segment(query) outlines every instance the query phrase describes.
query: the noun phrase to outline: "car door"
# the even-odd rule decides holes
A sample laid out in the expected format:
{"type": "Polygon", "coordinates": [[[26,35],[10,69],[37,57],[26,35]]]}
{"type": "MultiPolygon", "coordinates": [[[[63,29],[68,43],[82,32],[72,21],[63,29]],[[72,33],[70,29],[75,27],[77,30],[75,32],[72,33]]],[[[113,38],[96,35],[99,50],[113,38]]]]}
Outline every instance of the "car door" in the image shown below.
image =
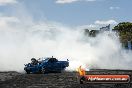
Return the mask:
{"type": "Polygon", "coordinates": [[[53,66],[54,68],[53,69],[58,72],[59,72],[61,67],[61,63],[55,58],[53,60],[53,66]]]}
{"type": "Polygon", "coordinates": [[[52,58],[50,58],[47,63],[46,68],[47,71],[54,71],[55,69],[55,64],[52,58]]]}

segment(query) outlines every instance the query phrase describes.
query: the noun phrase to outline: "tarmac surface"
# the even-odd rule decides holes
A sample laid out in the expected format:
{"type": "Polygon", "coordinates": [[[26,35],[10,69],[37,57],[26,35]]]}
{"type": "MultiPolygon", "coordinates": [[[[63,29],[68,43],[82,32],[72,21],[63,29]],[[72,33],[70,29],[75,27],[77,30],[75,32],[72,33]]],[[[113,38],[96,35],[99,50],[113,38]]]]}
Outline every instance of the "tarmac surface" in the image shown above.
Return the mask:
{"type": "MultiPolygon", "coordinates": [[[[76,72],[67,72],[57,73],[41,74],[24,74],[13,71],[8,71],[10,72],[0,72],[0,88],[132,88],[132,80],[129,83],[125,84],[102,84],[104,83],[96,84],[80,84],[79,82],[79,78],[77,77],[80,75],[76,72]]],[[[86,73],[89,74],[129,74],[132,79],[132,71],[132,70],[113,70],[101,69],[103,70],[97,69],[93,69],[90,71],[86,73]]]]}

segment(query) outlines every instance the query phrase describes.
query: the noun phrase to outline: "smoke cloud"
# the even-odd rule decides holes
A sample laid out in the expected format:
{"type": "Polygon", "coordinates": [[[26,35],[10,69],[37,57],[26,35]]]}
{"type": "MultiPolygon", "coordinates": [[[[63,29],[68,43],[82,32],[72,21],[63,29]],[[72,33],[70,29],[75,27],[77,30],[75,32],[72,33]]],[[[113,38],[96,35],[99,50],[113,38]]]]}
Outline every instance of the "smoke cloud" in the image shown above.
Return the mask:
{"type": "Polygon", "coordinates": [[[49,57],[53,56],[58,58],[60,60],[65,60],[69,59],[70,65],[67,69],[68,70],[75,70],[81,65],[85,67],[86,68],[93,68],[114,69],[131,69],[132,65],[132,56],[131,51],[127,51],[123,49],[122,50],[121,44],[117,35],[116,33],[110,32],[101,33],[97,36],[93,38],[84,35],[83,29],[80,29],[76,27],[75,28],[66,26],[62,24],[45,20],[39,21],[35,21],[31,18],[33,17],[26,14],[22,14],[22,11],[27,12],[24,10],[19,10],[22,8],[20,7],[19,6],[18,10],[15,15],[19,14],[17,15],[19,16],[11,17],[1,17],[0,22],[0,71],[17,71],[22,72],[24,67],[24,64],[28,63],[32,57],[38,58],[43,57],[49,57]]]}
{"type": "Polygon", "coordinates": [[[57,23],[53,22],[42,22],[24,25],[20,24],[21,21],[19,21],[18,26],[13,25],[9,23],[5,26],[7,27],[2,30],[0,30],[0,70],[3,71],[9,71],[13,70],[18,71],[23,71],[24,64],[30,62],[30,59],[33,57],[37,58],[42,57],[49,57],[53,56],[59,58],[59,60],[64,60],[69,59],[70,65],[68,69],[69,70],[74,70],[81,65],[82,65],[86,68],[93,68],[114,69],[131,69],[132,64],[131,63],[132,61],[131,56],[132,58],[131,51],[127,51],[123,50],[119,41],[118,36],[114,33],[110,32],[100,33],[97,37],[93,38],[84,35],[83,30],[80,29],[67,27],[57,23]]]}

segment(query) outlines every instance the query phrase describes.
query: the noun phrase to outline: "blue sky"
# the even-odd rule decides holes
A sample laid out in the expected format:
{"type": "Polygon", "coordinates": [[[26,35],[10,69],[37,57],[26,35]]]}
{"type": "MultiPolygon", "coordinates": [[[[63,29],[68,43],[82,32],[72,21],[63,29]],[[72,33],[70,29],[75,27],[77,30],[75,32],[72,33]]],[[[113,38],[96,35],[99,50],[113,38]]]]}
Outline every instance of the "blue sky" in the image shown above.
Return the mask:
{"type": "Polygon", "coordinates": [[[24,11],[24,12],[19,15],[22,16],[27,16],[26,13],[29,16],[33,16],[31,17],[36,21],[41,20],[47,20],[61,23],[66,25],[73,26],[89,25],[100,24],[105,24],[105,21],[107,25],[108,23],[112,24],[115,24],[121,22],[128,21],[132,21],[132,10],[131,12],[132,6],[132,0],[10,0],[4,1],[6,0],[0,0],[0,14],[5,17],[6,16],[10,17],[11,16],[16,16],[15,14],[19,12],[24,11]]]}

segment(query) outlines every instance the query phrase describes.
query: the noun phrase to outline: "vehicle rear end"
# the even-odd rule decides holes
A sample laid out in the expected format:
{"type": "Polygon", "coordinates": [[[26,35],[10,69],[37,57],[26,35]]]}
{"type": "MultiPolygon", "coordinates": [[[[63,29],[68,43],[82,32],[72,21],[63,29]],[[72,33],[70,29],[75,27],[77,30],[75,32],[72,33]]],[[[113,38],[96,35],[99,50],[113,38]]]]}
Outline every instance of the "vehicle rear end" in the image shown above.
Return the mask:
{"type": "Polygon", "coordinates": [[[61,64],[62,69],[64,69],[69,66],[69,62],[67,61],[62,61],[60,62],[61,64]]]}

